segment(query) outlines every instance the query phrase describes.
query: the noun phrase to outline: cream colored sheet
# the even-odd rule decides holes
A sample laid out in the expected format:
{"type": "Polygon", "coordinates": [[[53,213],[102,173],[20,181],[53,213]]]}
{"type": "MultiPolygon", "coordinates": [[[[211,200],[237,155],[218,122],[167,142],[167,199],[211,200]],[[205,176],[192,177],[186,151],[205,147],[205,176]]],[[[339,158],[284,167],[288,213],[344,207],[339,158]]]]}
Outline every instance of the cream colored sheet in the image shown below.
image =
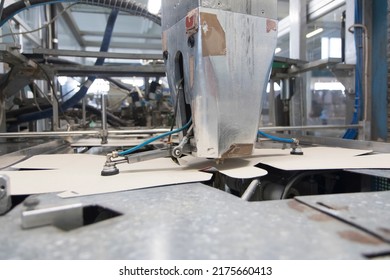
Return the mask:
{"type": "Polygon", "coordinates": [[[390,168],[390,154],[372,154],[370,150],[360,150],[339,148],[319,147],[303,148],[304,156],[294,155],[290,155],[290,149],[282,150],[265,149],[257,150],[255,154],[259,156],[259,163],[265,164],[283,170],[318,170],[341,169],[385,169],[390,168]]]}
{"type": "Polygon", "coordinates": [[[217,164],[212,160],[202,159],[189,156],[180,159],[180,165],[175,164],[170,158],[163,158],[132,164],[122,164],[118,165],[121,174],[105,177],[100,175],[106,156],[101,156],[82,154],[46,155],[35,156],[12,167],[19,169],[34,169],[30,171],[14,171],[0,172],[9,176],[11,184],[11,195],[53,192],[58,192],[61,197],[69,197],[114,192],[160,186],[193,182],[209,181],[212,175],[204,170],[218,170],[229,177],[238,178],[254,178],[263,176],[267,174],[265,170],[255,167],[256,164],[261,163],[283,170],[315,170],[338,169],[367,169],[378,168],[383,169],[390,168],[390,154],[373,154],[368,150],[360,150],[337,148],[317,147],[303,148],[304,156],[290,155],[290,149],[261,149],[255,150],[253,155],[246,158],[225,160],[224,164],[217,164]]]}
{"type": "Polygon", "coordinates": [[[121,164],[117,166],[121,172],[117,175],[105,177],[100,175],[105,161],[105,156],[101,156],[82,154],[65,154],[63,155],[45,155],[35,156],[12,167],[16,169],[29,169],[31,170],[2,172],[10,176],[11,188],[11,194],[15,195],[54,192],[59,192],[60,197],[70,197],[113,192],[184,183],[208,181],[213,177],[211,173],[199,171],[214,168],[231,177],[252,178],[263,176],[268,173],[264,170],[253,166],[254,160],[234,159],[228,161],[223,165],[218,165],[212,160],[184,157],[181,165],[177,165],[170,158],[163,158],[132,164],[121,164]]]}

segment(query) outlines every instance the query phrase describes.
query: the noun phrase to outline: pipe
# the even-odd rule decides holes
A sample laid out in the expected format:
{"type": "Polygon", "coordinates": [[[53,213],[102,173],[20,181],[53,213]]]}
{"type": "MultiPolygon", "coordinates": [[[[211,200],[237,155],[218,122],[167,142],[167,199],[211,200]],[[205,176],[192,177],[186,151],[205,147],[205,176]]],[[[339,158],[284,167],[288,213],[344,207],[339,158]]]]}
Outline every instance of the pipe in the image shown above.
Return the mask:
{"type": "Polygon", "coordinates": [[[106,96],[103,92],[101,95],[101,108],[102,114],[101,112],[102,126],[102,144],[107,144],[108,133],[107,118],[107,111],[106,96]]]}
{"type": "Polygon", "coordinates": [[[307,176],[311,176],[321,174],[328,172],[330,171],[328,170],[315,170],[311,171],[304,171],[301,173],[299,173],[296,175],[291,179],[289,181],[283,191],[280,198],[281,200],[286,199],[288,199],[288,196],[291,189],[294,185],[294,184],[298,182],[302,179],[307,176]]]}
{"type": "Polygon", "coordinates": [[[260,127],[261,131],[301,131],[320,130],[343,129],[348,128],[358,128],[356,129],[362,128],[362,126],[357,124],[358,125],[321,125],[301,126],[287,126],[267,127],[260,127]]]}
{"type": "Polygon", "coordinates": [[[349,32],[354,33],[353,29],[358,28],[362,28],[363,30],[364,37],[363,41],[364,57],[364,66],[363,70],[364,82],[364,93],[363,91],[364,99],[364,112],[363,121],[366,121],[368,117],[368,77],[369,57],[369,44],[368,39],[369,41],[368,34],[368,29],[365,25],[361,24],[355,24],[348,28],[349,32]]]}
{"type": "MultiPolygon", "coordinates": [[[[360,38],[356,32],[355,35],[356,59],[356,67],[355,82],[356,88],[354,110],[353,116],[351,124],[357,124],[362,116],[359,114],[361,101],[360,101],[362,93],[361,94],[362,89],[361,82],[359,79],[361,79],[361,68],[362,60],[361,55],[362,55],[358,44],[360,44],[360,38]]],[[[362,9],[360,0],[355,0],[355,24],[359,26],[362,22],[362,9]]],[[[343,139],[355,139],[359,132],[355,129],[349,129],[344,133],[343,139]]],[[[349,31],[352,32],[351,28],[349,31]]]]}
{"type": "Polygon", "coordinates": [[[254,179],[247,188],[244,193],[241,197],[243,200],[248,201],[249,201],[255,192],[260,183],[260,180],[258,179],[254,179]]]}
{"type": "MultiPolygon", "coordinates": [[[[28,138],[43,137],[61,137],[76,136],[89,135],[93,136],[100,137],[101,135],[100,131],[50,131],[48,132],[16,132],[0,133],[0,138],[17,138],[24,137],[28,138]]],[[[164,129],[151,129],[149,130],[109,130],[108,133],[110,135],[151,135],[161,133],[165,133],[170,130],[164,129]]]]}

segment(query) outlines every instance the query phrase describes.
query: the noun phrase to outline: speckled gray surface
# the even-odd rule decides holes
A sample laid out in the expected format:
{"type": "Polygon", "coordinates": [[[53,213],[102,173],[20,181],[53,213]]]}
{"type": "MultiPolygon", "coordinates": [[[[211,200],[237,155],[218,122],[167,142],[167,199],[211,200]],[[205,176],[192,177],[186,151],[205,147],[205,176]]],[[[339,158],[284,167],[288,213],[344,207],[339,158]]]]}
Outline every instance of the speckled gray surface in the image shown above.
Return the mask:
{"type": "Polygon", "coordinates": [[[51,226],[25,230],[21,229],[21,213],[23,206],[19,205],[6,215],[0,217],[0,259],[363,259],[365,254],[374,254],[378,252],[390,251],[390,245],[345,223],[324,214],[295,200],[260,202],[247,202],[231,195],[198,183],[124,192],[67,199],[60,199],[54,194],[40,195],[41,207],[82,202],[85,205],[99,205],[123,213],[122,216],[66,232],[51,226]]]}
{"type": "Polygon", "coordinates": [[[354,193],[346,195],[333,195],[309,197],[299,197],[296,199],[326,213],[367,231],[390,243],[390,191],[382,191],[384,192],[360,193],[354,193]]]}

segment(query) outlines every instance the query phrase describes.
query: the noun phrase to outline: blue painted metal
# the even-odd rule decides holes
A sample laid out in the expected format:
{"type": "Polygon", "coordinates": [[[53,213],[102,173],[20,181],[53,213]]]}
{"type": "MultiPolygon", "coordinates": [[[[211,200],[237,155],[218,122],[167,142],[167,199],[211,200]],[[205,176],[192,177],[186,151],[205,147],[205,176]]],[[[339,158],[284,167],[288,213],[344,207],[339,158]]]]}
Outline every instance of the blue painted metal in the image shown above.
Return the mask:
{"type": "Polygon", "coordinates": [[[373,13],[372,18],[372,49],[371,53],[372,71],[372,88],[371,86],[372,94],[372,140],[382,139],[387,141],[387,118],[388,114],[387,109],[387,52],[387,10],[388,5],[387,0],[374,0],[372,4],[373,13]]]}

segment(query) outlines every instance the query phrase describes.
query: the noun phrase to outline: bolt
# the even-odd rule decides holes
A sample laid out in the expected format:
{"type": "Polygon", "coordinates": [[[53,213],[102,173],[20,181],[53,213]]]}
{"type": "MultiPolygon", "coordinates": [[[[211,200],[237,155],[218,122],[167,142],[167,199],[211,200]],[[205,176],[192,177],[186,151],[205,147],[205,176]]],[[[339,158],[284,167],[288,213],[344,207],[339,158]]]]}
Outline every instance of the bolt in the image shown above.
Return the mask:
{"type": "Polygon", "coordinates": [[[173,151],[173,155],[178,158],[179,157],[182,155],[181,149],[179,148],[175,148],[173,151]]]}
{"type": "Polygon", "coordinates": [[[40,202],[38,198],[37,197],[33,197],[31,196],[29,197],[25,200],[23,204],[27,209],[28,210],[34,210],[38,205],[40,202]]]}

